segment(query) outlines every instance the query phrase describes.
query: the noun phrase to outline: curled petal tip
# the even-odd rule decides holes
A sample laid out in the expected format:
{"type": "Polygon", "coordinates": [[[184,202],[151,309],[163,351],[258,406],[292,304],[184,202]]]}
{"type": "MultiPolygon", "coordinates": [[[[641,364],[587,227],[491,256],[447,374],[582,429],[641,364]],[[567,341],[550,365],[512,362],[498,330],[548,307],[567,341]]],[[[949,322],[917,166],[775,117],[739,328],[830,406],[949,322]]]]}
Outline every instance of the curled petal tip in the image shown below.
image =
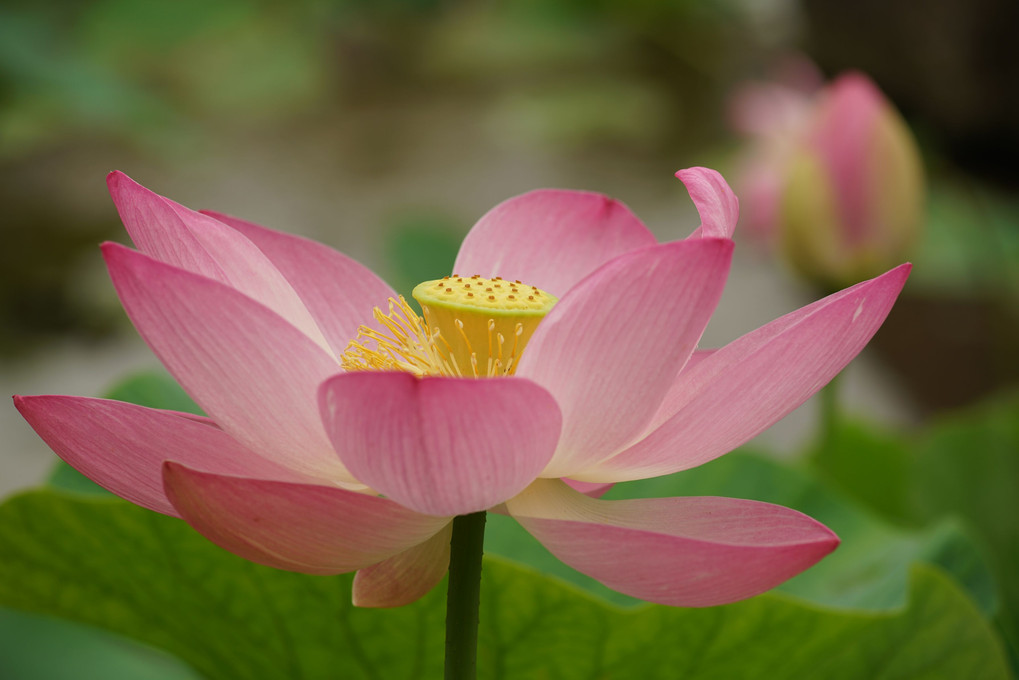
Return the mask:
{"type": "Polygon", "coordinates": [[[739,201],[721,174],[714,170],[702,167],[692,167],[677,171],[674,175],[684,183],[700,216],[701,224],[695,235],[710,237],[732,238],[739,216],[739,201]]]}

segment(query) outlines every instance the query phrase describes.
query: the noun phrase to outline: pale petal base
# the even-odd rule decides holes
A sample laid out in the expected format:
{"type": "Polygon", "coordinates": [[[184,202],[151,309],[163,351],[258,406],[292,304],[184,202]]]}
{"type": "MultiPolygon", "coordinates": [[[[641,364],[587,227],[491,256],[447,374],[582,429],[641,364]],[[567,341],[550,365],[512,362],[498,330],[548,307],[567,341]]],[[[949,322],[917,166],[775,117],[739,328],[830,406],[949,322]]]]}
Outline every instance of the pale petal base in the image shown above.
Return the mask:
{"type": "Polygon", "coordinates": [[[449,563],[452,522],[441,531],[427,541],[384,561],[358,571],[353,582],[352,595],[353,605],[361,607],[397,607],[416,601],[441,582],[446,573],[449,563]]]}

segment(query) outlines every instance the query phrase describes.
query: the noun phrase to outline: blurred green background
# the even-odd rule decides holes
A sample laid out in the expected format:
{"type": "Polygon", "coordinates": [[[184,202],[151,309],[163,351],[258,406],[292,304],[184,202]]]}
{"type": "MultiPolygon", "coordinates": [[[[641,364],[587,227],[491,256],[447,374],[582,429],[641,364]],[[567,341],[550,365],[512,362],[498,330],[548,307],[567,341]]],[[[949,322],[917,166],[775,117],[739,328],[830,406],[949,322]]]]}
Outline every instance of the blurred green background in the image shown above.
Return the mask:
{"type": "MultiPolygon", "coordinates": [[[[129,369],[156,365],[120,309],[96,247],[101,240],[127,240],[103,183],[113,168],[190,207],[213,209],[321,240],[368,264],[405,292],[418,280],[446,274],[460,239],[474,221],[498,201],[534,188],[551,186],[602,191],[626,202],[662,240],[683,237],[698,224],[692,206],[672,172],[694,164],[716,167],[732,181],[743,142],[729,129],[726,104],[738,84],[768,75],[773,64],[793,51],[808,54],[829,78],[850,67],[867,72],[903,114],[921,143],[929,184],[927,228],[908,287],[863,362],[847,376],[847,398],[873,417],[905,434],[1010,391],[1019,383],[1019,53],[1019,4],[1011,0],[880,1],[792,0],[513,0],[496,4],[425,0],[198,1],[194,0],[5,0],[0,11],[0,384],[6,392],[98,394],[129,369]]],[[[719,345],[819,296],[771,261],[742,246],[723,302],[704,344],[719,345]]],[[[54,459],[11,408],[0,419],[7,446],[0,456],[0,492],[35,483],[54,459]]],[[[920,513],[889,511],[866,479],[872,468],[852,468],[840,454],[817,465],[822,476],[891,521],[916,521],[920,513]]],[[[976,524],[1004,510],[1019,481],[1005,477],[994,509],[972,513],[976,524]]],[[[1012,550],[1002,570],[1011,568],[1019,541],[1013,521],[988,540],[1012,550]]],[[[885,475],[916,464],[904,453],[870,463],[885,475]]],[[[997,455],[1015,470],[1015,440],[998,439],[997,455]]],[[[964,516],[977,501],[959,500],[955,512],[964,516]]],[[[800,415],[798,429],[810,433],[813,424],[800,415]]],[[[867,438],[859,447],[886,451],[867,438]]]]}

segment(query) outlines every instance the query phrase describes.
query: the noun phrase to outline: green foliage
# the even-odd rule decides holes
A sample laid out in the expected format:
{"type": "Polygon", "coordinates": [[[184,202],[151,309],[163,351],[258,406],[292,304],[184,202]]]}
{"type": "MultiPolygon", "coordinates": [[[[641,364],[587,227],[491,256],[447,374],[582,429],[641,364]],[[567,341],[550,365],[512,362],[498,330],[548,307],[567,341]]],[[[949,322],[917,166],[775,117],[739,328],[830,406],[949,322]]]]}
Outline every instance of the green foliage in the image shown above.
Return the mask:
{"type": "Polygon", "coordinates": [[[893,522],[908,523],[912,520],[907,497],[901,492],[907,485],[912,453],[909,441],[900,434],[880,429],[875,426],[841,418],[835,418],[832,425],[833,431],[821,447],[810,453],[815,474],[827,484],[893,522]]]}
{"type": "Polygon", "coordinates": [[[157,650],[95,628],[57,619],[0,608],[0,676],[8,680],[157,680],[196,680],[199,676],[177,659],[157,650]]]}
{"type": "Polygon", "coordinates": [[[887,517],[916,526],[926,526],[932,523],[960,522],[983,550],[1001,591],[996,620],[1010,648],[1014,663],[1019,661],[1019,583],[1014,576],[1019,573],[1019,395],[1011,395],[949,418],[913,438],[878,431],[861,423],[842,423],[834,444],[817,449],[811,456],[811,465],[827,478],[836,479],[845,491],[887,517]],[[879,497],[872,492],[873,479],[883,489],[879,497]]]}
{"type": "MultiPolygon", "coordinates": [[[[0,508],[0,604],[99,626],[165,649],[210,678],[417,678],[440,677],[445,589],[438,588],[414,605],[392,610],[362,610],[350,606],[350,577],[312,577],[259,567],[214,547],[184,524],[114,499],[70,497],[46,489],[14,497],[0,508]]],[[[759,676],[774,678],[1007,678],[1001,647],[975,607],[944,575],[928,567],[915,570],[907,609],[895,612],[863,613],[828,611],[771,594],[726,607],[697,610],[650,606],[624,611],[509,563],[491,559],[485,563],[479,664],[481,677],[578,678],[703,678],[759,676]]]]}
{"type": "Polygon", "coordinates": [[[1014,663],[1019,666],[1019,563],[1019,394],[960,415],[933,427],[919,444],[909,479],[911,483],[907,490],[919,521],[929,521],[946,516],[962,517],[987,547],[1002,591],[1003,604],[996,620],[1009,645],[1014,663]]]}

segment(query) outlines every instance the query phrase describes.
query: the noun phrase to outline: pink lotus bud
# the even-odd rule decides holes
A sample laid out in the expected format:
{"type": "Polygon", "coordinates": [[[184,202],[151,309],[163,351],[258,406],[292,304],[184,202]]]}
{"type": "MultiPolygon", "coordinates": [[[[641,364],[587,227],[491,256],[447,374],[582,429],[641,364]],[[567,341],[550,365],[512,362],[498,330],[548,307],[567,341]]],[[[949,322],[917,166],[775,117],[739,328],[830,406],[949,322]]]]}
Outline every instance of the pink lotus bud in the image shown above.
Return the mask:
{"type": "Polygon", "coordinates": [[[904,121],[869,78],[852,71],[841,76],[814,97],[798,131],[780,130],[760,136],[762,147],[746,174],[751,229],[777,247],[800,274],[827,287],[867,278],[903,260],[917,238],[924,219],[924,178],[917,145],[904,121]]]}

